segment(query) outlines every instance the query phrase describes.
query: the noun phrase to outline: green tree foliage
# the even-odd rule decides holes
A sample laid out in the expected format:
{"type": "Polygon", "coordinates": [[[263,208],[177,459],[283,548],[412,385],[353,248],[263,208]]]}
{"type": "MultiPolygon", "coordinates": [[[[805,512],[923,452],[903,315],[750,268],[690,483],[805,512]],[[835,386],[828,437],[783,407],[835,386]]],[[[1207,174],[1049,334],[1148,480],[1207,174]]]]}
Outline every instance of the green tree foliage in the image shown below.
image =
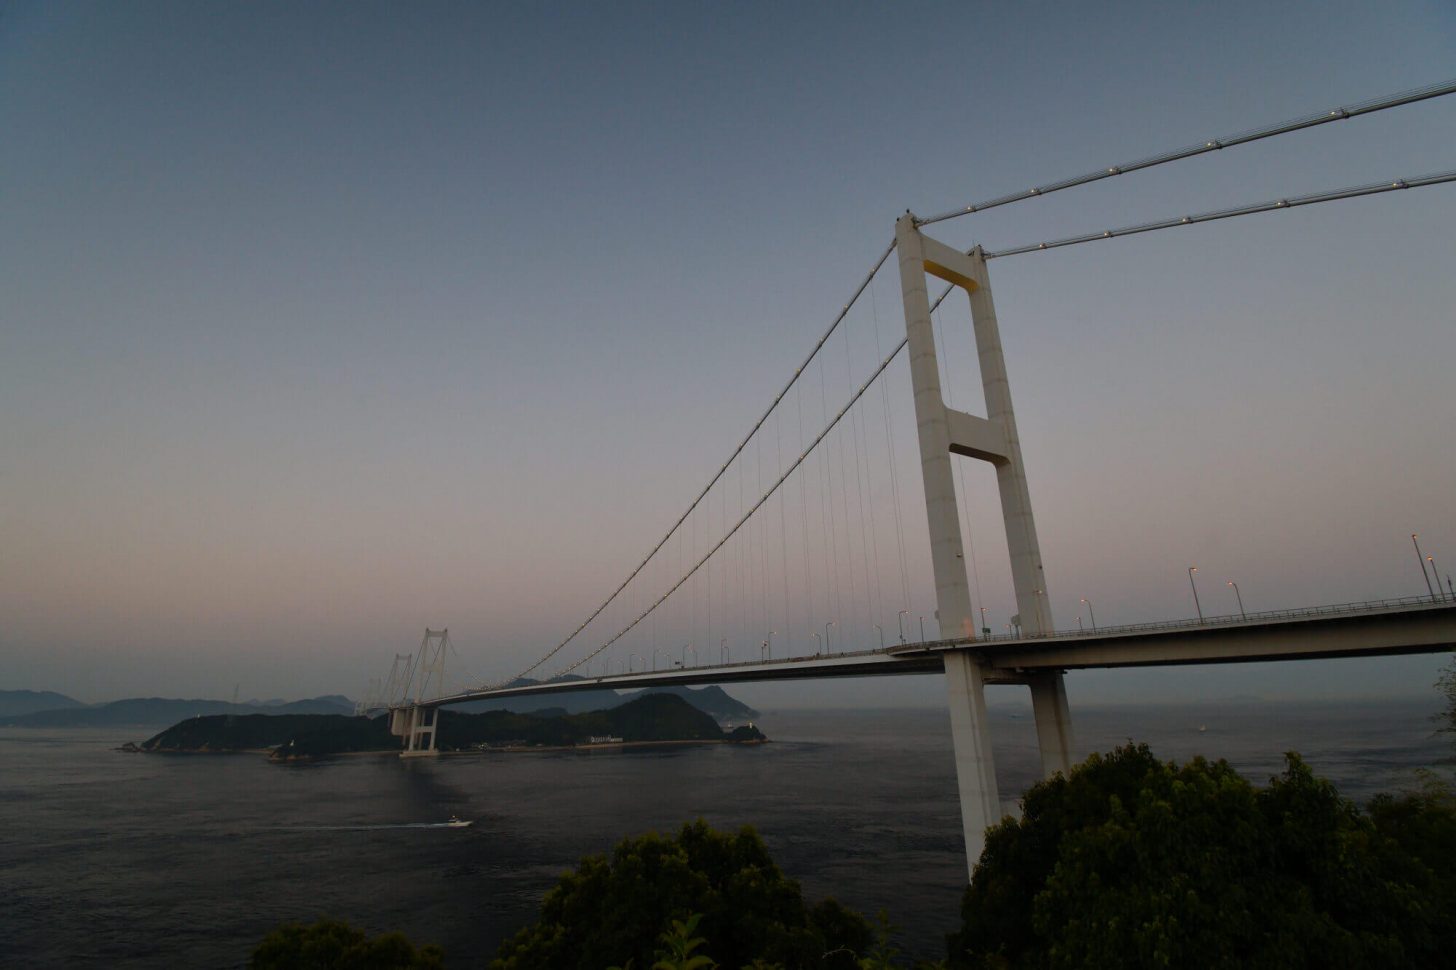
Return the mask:
{"type": "Polygon", "coordinates": [[[1380,795],[1372,800],[1367,812],[1377,831],[1396,847],[1390,858],[1391,866],[1402,866],[1403,876],[1438,913],[1444,913],[1447,917],[1437,925],[1443,941],[1440,945],[1447,954],[1456,954],[1456,889],[1456,793],[1432,773],[1423,773],[1423,785],[1419,791],[1398,795],[1380,795]]]}
{"type": "Polygon", "coordinates": [[[491,966],[500,970],[598,970],[609,965],[651,967],[660,954],[664,930],[699,913],[702,919],[688,931],[691,939],[703,939],[700,951],[725,967],[736,968],[758,961],[796,967],[852,968],[874,939],[867,922],[831,900],[808,908],[796,881],[786,878],[772,860],[761,838],[748,826],[733,834],[716,832],[701,820],[684,826],[674,839],[652,834],[621,842],[609,856],[588,856],[546,895],[539,920],[503,944],[491,966]]]}
{"type": "Polygon", "coordinates": [[[400,933],[389,933],[373,938],[343,922],[325,919],[307,926],[296,923],[285,924],[272,931],[254,951],[249,962],[250,970],[439,970],[443,965],[443,951],[435,945],[426,945],[417,949],[400,933]]]}
{"type": "Polygon", "coordinates": [[[670,928],[661,935],[662,948],[658,954],[658,959],[652,966],[652,970],[713,970],[717,965],[709,956],[693,953],[706,942],[706,938],[695,936],[701,918],[701,914],[694,914],[686,920],[673,920],[670,928]]]}
{"type": "Polygon", "coordinates": [[[1284,773],[1258,790],[1223,763],[1197,759],[1181,767],[1156,760],[1145,745],[1128,745],[1033,787],[1024,797],[1022,819],[1008,819],[988,832],[987,845],[962,903],[963,928],[948,939],[952,967],[1449,967],[1456,917],[1450,892],[1456,817],[1450,797],[1435,793],[1377,801],[1367,817],[1291,754],[1284,773]]]}
{"type": "Polygon", "coordinates": [[[887,911],[881,909],[876,913],[875,943],[859,961],[859,970],[894,970],[899,964],[900,951],[891,942],[896,929],[890,922],[887,911]]]}

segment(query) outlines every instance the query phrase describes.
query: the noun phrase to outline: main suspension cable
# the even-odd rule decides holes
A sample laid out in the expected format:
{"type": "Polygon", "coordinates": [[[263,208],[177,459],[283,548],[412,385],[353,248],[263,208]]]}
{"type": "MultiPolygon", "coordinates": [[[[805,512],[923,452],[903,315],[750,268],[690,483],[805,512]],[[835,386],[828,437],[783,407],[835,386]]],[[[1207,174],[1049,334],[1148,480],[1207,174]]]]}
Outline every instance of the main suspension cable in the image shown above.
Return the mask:
{"type": "Polygon", "coordinates": [[[1128,173],[1329,123],[1456,93],[1456,79],[1345,106],[1241,133],[1207,140],[1203,142],[1118,165],[1114,165],[1078,176],[1050,183],[917,220],[917,225],[928,225],[1128,173]]]}
{"type": "Polygon", "coordinates": [[[1166,219],[1055,240],[984,253],[986,260],[1069,246],[1100,240],[1272,211],[1434,185],[1456,181],[1456,170],[1429,175],[1408,178],[1274,200],[1196,214],[1166,219]]]}

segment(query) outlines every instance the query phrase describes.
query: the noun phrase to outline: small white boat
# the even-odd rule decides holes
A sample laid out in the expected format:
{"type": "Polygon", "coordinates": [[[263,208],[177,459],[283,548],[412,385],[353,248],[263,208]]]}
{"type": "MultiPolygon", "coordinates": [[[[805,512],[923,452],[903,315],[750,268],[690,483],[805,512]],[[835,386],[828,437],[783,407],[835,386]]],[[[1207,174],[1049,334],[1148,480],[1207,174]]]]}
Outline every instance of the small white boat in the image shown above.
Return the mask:
{"type": "Polygon", "coordinates": [[[456,815],[452,815],[446,823],[446,827],[459,828],[469,827],[473,825],[473,820],[465,820],[456,815]]]}

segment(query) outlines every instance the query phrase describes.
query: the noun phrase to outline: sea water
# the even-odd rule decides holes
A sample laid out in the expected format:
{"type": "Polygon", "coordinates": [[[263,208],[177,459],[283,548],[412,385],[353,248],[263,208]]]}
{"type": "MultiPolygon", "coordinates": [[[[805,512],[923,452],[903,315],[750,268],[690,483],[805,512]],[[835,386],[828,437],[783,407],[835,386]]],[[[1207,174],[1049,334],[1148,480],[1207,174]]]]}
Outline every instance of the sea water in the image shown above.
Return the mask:
{"type": "MultiPolygon", "coordinates": [[[[956,927],[966,873],[947,714],[943,710],[767,711],[757,720],[771,744],[476,755],[404,760],[388,755],[353,756],[302,766],[270,764],[262,755],[130,755],[111,750],[150,731],[0,729],[0,962],[15,966],[237,967],[267,932],[282,921],[337,917],[374,933],[393,930],[446,947],[450,966],[482,966],[502,940],[534,917],[544,892],[583,855],[607,851],[618,839],[650,830],[669,831],[698,816],[724,829],[752,824],[811,901],[830,895],[867,914],[885,908],[908,954],[942,957],[944,934],[956,927]],[[463,830],[442,824],[453,814],[475,822],[463,830]]],[[[1434,734],[1435,698],[1383,703],[1254,703],[1075,709],[1076,750],[1106,750],[1129,739],[1147,741],[1161,758],[1222,757],[1261,785],[1282,769],[1283,751],[1295,750],[1354,801],[1416,785],[1420,767],[1449,771],[1450,741],[1434,734]]],[[[1029,709],[992,709],[999,783],[1007,812],[1040,770],[1029,709]]]]}

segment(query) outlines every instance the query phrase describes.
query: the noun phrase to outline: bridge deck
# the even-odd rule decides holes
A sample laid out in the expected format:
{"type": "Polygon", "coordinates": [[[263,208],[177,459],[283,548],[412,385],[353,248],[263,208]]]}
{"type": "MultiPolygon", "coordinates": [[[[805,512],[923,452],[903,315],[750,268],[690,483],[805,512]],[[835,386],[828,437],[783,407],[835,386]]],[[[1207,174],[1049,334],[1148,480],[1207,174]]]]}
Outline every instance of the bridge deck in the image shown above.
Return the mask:
{"type": "Polygon", "coordinates": [[[1421,598],[1235,616],[1065,632],[1039,638],[993,637],[976,640],[943,640],[892,646],[883,649],[637,672],[521,686],[472,690],[434,699],[427,706],[440,706],[471,701],[592,690],[934,673],[943,671],[943,654],[960,650],[978,655],[987,667],[987,683],[1022,683],[1027,673],[1043,670],[1249,662],[1427,653],[1456,649],[1456,602],[1421,598]]]}

